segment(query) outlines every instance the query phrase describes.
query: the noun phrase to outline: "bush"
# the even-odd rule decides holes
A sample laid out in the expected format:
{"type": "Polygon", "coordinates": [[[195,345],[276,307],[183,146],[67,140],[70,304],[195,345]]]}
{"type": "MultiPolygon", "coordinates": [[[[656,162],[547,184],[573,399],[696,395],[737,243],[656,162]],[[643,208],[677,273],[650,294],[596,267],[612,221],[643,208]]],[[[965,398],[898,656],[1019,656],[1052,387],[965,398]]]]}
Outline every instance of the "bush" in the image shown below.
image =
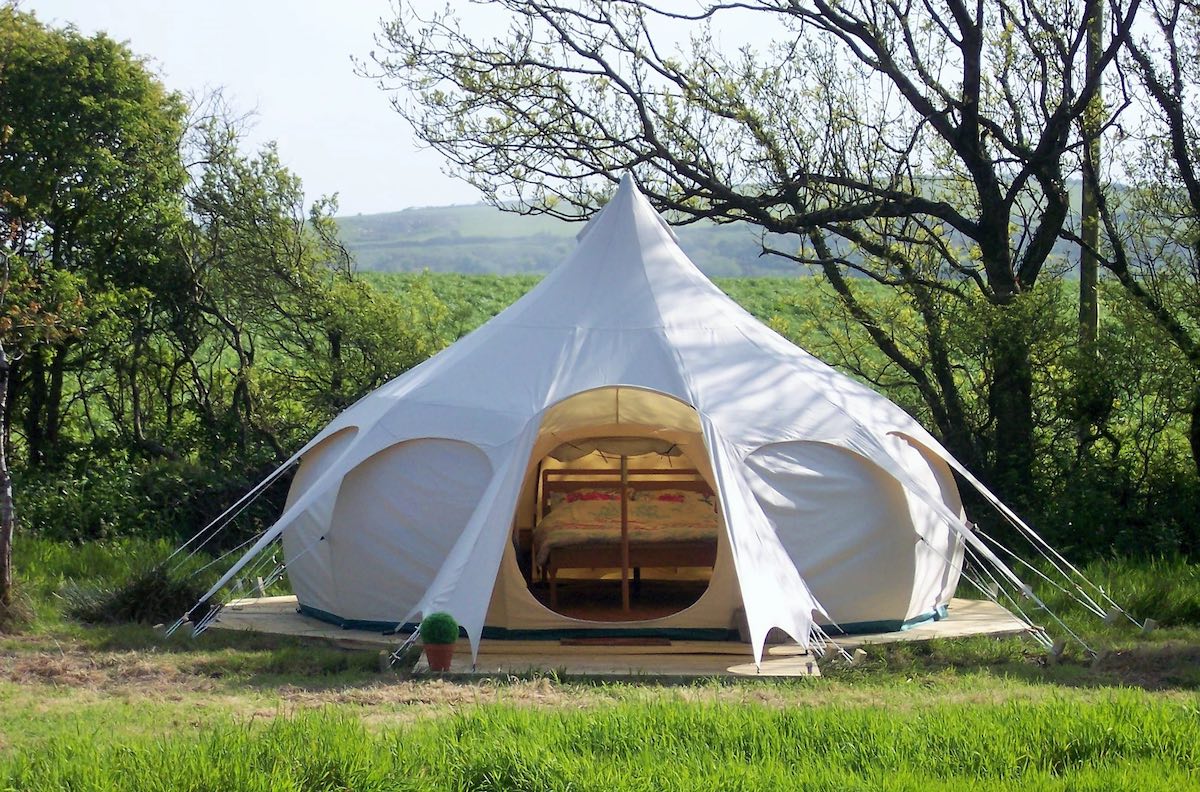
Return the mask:
{"type": "MultiPolygon", "coordinates": [[[[79,469],[22,469],[16,473],[18,519],[28,534],[49,539],[81,542],[132,537],[166,539],[174,546],[193,535],[269,473],[269,469],[232,471],[181,460],[161,460],[130,462],[119,459],[98,459],[80,463],[79,469]]],[[[210,551],[225,549],[268,526],[281,513],[288,486],[286,480],[275,483],[240,516],[231,528],[205,548],[210,551]]]]}
{"type": "Polygon", "coordinates": [[[34,620],[34,612],[22,590],[14,586],[14,588],[10,593],[10,602],[6,605],[0,601],[0,635],[7,634],[16,634],[22,632],[30,626],[34,620]]]}
{"type": "Polygon", "coordinates": [[[456,642],[459,636],[459,626],[453,616],[445,612],[437,612],[427,615],[420,624],[420,636],[425,644],[450,644],[456,642]]]}
{"type": "Polygon", "coordinates": [[[171,622],[190,610],[206,592],[208,585],[193,576],[176,576],[171,574],[165,564],[160,564],[113,588],[85,587],[73,583],[64,588],[63,596],[67,603],[66,612],[71,617],[87,623],[119,623],[134,622],[148,624],[171,622]]]}
{"type": "Polygon", "coordinates": [[[1129,465],[1104,460],[1086,459],[1081,463],[1056,471],[1046,471],[1045,479],[1053,483],[1043,492],[1041,509],[1027,516],[1049,542],[1075,562],[1118,556],[1145,558],[1180,555],[1186,558],[1196,558],[1200,549],[1200,482],[1189,468],[1191,460],[1158,460],[1154,468],[1139,476],[1129,465]]]}

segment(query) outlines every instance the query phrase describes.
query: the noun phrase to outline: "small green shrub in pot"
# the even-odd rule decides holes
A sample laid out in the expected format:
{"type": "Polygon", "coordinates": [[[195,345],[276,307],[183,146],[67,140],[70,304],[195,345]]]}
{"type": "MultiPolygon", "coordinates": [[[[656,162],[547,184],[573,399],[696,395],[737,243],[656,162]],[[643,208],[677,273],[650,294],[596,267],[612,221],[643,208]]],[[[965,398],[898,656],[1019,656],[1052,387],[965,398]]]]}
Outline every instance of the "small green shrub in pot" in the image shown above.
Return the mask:
{"type": "Polygon", "coordinates": [[[444,612],[435,612],[425,616],[420,625],[420,635],[424,644],[454,644],[459,638],[459,625],[451,614],[444,612]]]}
{"type": "Polygon", "coordinates": [[[420,625],[419,630],[430,670],[435,672],[448,671],[451,665],[454,650],[459,634],[458,622],[449,613],[436,612],[425,616],[420,625]]]}

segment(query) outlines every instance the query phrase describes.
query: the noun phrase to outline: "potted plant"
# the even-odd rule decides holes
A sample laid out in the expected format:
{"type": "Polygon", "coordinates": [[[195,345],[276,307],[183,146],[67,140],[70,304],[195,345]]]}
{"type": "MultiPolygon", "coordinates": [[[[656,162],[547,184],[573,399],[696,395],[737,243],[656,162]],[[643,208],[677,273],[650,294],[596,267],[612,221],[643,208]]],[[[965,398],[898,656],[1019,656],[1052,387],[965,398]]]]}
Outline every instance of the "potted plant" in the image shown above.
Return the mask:
{"type": "Polygon", "coordinates": [[[445,612],[435,612],[425,616],[419,627],[419,631],[426,657],[431,671],[442,672],[449,671],[459,633],[459,626],[453,616],[445,612]]]}

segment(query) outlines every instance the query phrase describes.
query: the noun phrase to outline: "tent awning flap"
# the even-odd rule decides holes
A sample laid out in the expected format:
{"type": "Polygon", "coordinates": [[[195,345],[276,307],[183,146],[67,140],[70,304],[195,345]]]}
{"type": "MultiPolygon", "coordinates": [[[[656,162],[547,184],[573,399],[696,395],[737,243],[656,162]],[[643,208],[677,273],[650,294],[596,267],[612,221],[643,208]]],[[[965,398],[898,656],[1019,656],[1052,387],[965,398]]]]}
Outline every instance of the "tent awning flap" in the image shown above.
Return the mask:
{"type": "Polygon", "coordinates": [[[655,438],[643,437],[599,437],[565,442],[549,452],[549,456],[561,462],[571,462],[596,452],[609,457],[637,457],[651,455],[678,457],[682,452],[680,446],[676,443],[655,438]]]}

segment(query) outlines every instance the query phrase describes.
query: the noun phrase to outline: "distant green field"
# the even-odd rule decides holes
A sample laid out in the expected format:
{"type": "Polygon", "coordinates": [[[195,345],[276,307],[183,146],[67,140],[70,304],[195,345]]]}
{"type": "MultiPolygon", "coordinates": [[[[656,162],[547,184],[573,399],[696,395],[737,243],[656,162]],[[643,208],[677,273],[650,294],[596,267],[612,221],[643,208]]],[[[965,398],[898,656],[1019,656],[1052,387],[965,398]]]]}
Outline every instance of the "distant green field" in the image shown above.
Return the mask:
{"type": "MultiPolygon", "coordinates": [[[[834,334],[840,343],[847,337],[857,337],[858,355],[882,362],[882,355],[853,324],[845,321],[828,286],[818,277],[734,277],[714,279],[715,284],[754,316],[794,343],[819,357],[831,340],[829,323],[835,323],[834,334]]],[[[382,291],[403,298],[404,292],[418,282],[424,284],[449,309],[451,316],[446,341],[450,342],[475,329],[520,298],[540,281],[541,275],[491,275],[432,272],[418,273],[363,272],[360,277],[382,291]]],[[[861,300],[898,302],[894,292],[883,286],[863,280],[855,283],[861,300]]],[[[889,395],[911,412],[919,415],[923,406],[900,390],[889,395]]]]}
{"type": "MultiPolygon", "coordinates": [[[[482,204],[458,206],[412,208],[397,212],[342,217],[337,219],[342,239],[363,271],[396,272],[430,271],[469,274],[547,273],[572,251],[582,223],[562,221],[542,215],[519,215],[482,204]]],[[[761,276],[794,277],[805,275],[807,270],[783,258],[762,255],[761,229],[744,222],[721,224],[703,221],[674,227],[682,249],[701,270],[711,277],[761,276]]],[[[795,237],[767,235],[767,242],[775,249],[794,251],[798,243],[795,237]]],[[[1075,259],[1072,246],[1059,241],[1054,254],[1066,261],[1075,259]]]]}
{"type": "MultiPolygon", "coordinates": [[[[541,280],[537,274],[500,276],[487,274],[423,273],[388,273],[367,271],[360,276],[383,292],[400,295],[417,279],[426,282],[435,295],[455,313],[457,323],[464,332],[475,328],[521,297],[541,280]]],[[[793,278],[737,277],[715,279],[716,285],[759,319],[770,324],[785,335],[799,335],[813,316],[812,301],[817,301],[826,307],[832,306],[832,299],[819,279],[808,277],[793,278]]],[[[864,282],[857,285],[859,289],[886,298],[891,294],[884,288],[864,282]]]]}

